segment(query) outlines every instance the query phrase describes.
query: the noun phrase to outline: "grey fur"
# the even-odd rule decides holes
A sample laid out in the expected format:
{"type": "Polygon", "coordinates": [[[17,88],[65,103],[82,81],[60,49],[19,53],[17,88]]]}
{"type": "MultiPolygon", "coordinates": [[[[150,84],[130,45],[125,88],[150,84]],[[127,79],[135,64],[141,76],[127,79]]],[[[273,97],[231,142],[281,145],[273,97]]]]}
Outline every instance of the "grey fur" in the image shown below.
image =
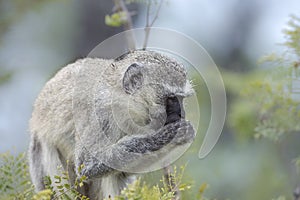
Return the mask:
{"type": "Polygon", "coordinates": [[[115,60],[106,60],[95,58],[85,58],[67,66],[58,72],[45,86],[36,100],[30,123],[31,141],[29,151],[30,171],[33,183],[38,191],[44,188],[42,180],[45,175],[53,176],[59,174],[56,166],[61,165],[68,171],[73,181],[77,175],[88,175],[89,180],[81,191],[92,199],[101,199],[105,197],[117,195],[131,180],[129,172],[140,171],[161,158],[169,156],[169,151],[183,145],[191,143],[195,136],[192,125],[184,119],[171,123],[165,124],[167,118],[165,100],[169,95],[185,97],[193,93],[193,89],[187,79],[184,67],[171,58],[158,53],[146,51],[135,51],[115,60]],[[80,174],[76,170],[82,163],[85,167],[80,174]],[[69,168],[67,169],[66,160],[69,160],[69,168]]]}

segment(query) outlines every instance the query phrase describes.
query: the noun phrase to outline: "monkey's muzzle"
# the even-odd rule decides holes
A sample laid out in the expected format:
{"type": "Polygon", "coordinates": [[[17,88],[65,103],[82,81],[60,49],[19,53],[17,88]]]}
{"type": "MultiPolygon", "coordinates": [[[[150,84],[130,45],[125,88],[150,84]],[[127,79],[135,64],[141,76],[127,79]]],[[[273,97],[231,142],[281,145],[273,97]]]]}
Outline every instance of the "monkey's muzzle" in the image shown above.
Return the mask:
{"type": "Polygon", "coordinates": [[[175,96],[171,96],[166,99],[166,112],[167,116],[166,118],[165,125],[178,121],[181,119],[185,118],[185,114],[183,109],[182,108],[182,100],[179,99],[175,96]]]}

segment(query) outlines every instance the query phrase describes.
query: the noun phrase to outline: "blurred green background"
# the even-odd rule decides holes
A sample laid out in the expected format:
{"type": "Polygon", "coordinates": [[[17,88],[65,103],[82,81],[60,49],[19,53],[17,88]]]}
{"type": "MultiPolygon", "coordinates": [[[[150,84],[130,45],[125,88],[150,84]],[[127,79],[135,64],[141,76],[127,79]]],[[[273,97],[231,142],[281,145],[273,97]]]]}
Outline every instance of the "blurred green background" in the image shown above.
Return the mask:
{"type": "MultiPolygon", "coordinates": [[[[248,1],[234,0],[222,1],[194,0],[188,1],[168,0],[163,5],[155,26],[174,29],[188,35],[203,45],[214,60],[221,71],[227,92],[228,110],[225,127],[219,141],[211,153],[204,160],[199,160],[197,155],[210,117],[210,101],[205,83],[198,77],[191,75],[199,100],[201,112],[200,126],[196,140],[188,152],[177,162],[178,166],[187,163],[184,180],[194,184],[186,199],[192,199],[201,185],[206,182],[209,186],[204,195],[212,199],[231,199],[235,200],[274,199],[282,195],[289,199],[293,199],[293,191],[300,182],[295,159],[300,155],[299,118],[297,98],[293,98],[289,93],[293,79],[291,67],[297,68],[299,60],[300,31],[282,33],[283,29],[289,27],[290,14],[300,15],[300,0],[274,1],[248,1]],[[277,54],[273,57],[267,57],[267,63],[261,64],[257,63],[260,58],[273,52],[277,54]],[[292,41],[294,45],[282,44],[287,41],[292,41]]],[[[105,15],[113,13],[113,1],[101,0],[10,0],[0,0],[0,152],[11,151],[15,153],[25,151],[29,143],[28,124],[35,98],[47,80],[58,70],[65,65],[87,55],[94,47],[107,38],[122,31],[122,27],[111,27],[104,24],[105,15]]],[[[132,13],[133,27],[144,27],[146,11],[144,3],[134,3],[127,6],[132,13]]],[[[155,173],[150,173],[148,177],[156,177],[155,173]]],[[[188,110],[193,110],[193,105],[188,105],[188,110]]]]}

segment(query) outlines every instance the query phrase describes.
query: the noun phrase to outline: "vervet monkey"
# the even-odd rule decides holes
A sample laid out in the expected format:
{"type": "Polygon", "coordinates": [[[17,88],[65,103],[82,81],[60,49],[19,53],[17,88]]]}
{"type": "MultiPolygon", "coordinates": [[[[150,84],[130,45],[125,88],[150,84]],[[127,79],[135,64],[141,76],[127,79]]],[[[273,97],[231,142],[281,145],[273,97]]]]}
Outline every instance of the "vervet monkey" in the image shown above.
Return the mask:
{"type": "Polygon", "coordinates": [[[187,79],[187,73],[183,65],[171,58],[156,52],[138,50],[126,54],[116,59],[107,60],[96,58],[85,58],[68,65],[62,69],[50,80],[46,84],[36,100],[30,123],[31,138],[29,151],[30,171],[31,177],[37,191],[44,189],[43,176],[53,176],[59,173],[57,167],[61,165],[63,169],[68,171],[71,178],[70,182],[75,180],[76,176],[87,176],[88,180],[81,192],[92,199],[100,199],[117,196],[130,180],[130,175],[136,171],[141,171],[145,168],[163,157],[167,160],[169,154],[174,148],[191,143],[195,136],[195,132],[191,124],[186,120],[183,105],[183,98],[190,95],[194,92],[190,83],[187,79]],[[80,171],[76,170],[82,165],[85,167],[80,171]]]}

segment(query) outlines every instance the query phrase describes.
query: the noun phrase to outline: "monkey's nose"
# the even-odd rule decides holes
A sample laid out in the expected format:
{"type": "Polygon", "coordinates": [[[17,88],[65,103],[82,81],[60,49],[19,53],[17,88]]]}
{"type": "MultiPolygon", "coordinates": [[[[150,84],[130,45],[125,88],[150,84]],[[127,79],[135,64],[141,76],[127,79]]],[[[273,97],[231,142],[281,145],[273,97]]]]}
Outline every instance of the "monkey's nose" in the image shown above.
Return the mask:
{"type": "Polygon", "coordinates": [[[166,100],[166,112],[167,116],[165,124],[166,125],[170,123],[176,122],[176,121],[180,120],[180,119],[185,117],[185,113],[184,112],[182,108],[181,110],[181,105],[177,97],[173,96],[172,97],[168,97],[166,100]]]}

